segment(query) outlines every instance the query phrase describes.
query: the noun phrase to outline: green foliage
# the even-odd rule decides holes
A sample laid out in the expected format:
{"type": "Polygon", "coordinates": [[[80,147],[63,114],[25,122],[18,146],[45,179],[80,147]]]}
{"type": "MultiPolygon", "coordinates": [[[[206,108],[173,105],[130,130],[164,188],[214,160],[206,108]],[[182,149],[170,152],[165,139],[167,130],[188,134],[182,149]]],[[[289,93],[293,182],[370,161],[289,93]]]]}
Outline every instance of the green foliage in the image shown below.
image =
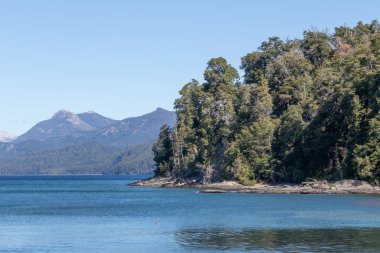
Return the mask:
{"type": "Polygon", "coordinates": [[[352,156],[352,150],[360,134],[363,111],[357,95],[347,92],[335,93],[319,110],[317,115],[303,131],[300,138],[302,138],[298,144],[297,148],[294,152],[299,152],[297,155],[293,154],[293,168],[296,170],[302,170],[306,177],[312,177],[332,179],[341,179],[354,176],[350,167],[352,156]]]}
{"type": "Polygon", "coordinates": [[[160,130],[159,136],[158,140],[154,143],[152,150],[153,150],[154,156],[153,160],[154,160],[156,164],[156,168],[154,172],[156,177],[157,176],[168,176],[172,168],[172,164],[171,160],[173,155],[171,130],[169,126],[165,125],[163,125],[160,130]]]}
{"type": "Polygon", "coordinates": [[[240,183],[244,185],[254,185],[256,182],[253,171],[248,163],[248,162],[241,152],[240,146],[238,141],[231,143],[231,144],[225,153],[225,158],[226,166],[222,173],[224,179],[231,180],[236,180],[240,183]]]}
{"type": "Polygon", "coordinates": [[[272,96],[270,94],[266,79],[259,84],[249,85],[242,85],[238,90],[236,94],[235,105],[235,109],[237,116],[237,127],[241,127],[245,125],[248,125],[256,121],[263,116],[270,116],[272,112],[273,108],[272,96]]]}
{"type": "Polygon", "coordinates": [[[230,66],[224,58],[220,57],[218,58],[214,58],[209,61],[207,65],[207,67],[204,73],[204,78],[207,82],[205,85],[205,89],[209,90],[216,89],[217,89],[218,86],[223,85],[231,85],[235,84],[239,77],[238,72],[234,68],[230,66]]]}
{"type": "Polygon", "coordinates": [[[303,42],[301,46],[307,59],[313,64],[317,67],[321,67],[323,63],[331,57],[333,52],[332,43],[331,44],[332,37],[325,33],[316,31],[305,31],[304,36],[303,42]]]}
{"type": "Polygon", "coordinates": [[[241,67],[245,73],[244,78],[246,83],[259,83],[265,79],[267,75],[267,67],[273,60],[284,52],[287,45],[281,40],[277,37],[270,37],[267,41],[263,42],[259,48],[259,51],[253,52],[248,54],[241,59],[241,67]]]}
{"type": "Polygon", "coordinates": [[[271,147],[273,135],[274,126],[269,117],[262,117],[255,122],[248,128],[244,128],[241,132],[239,138],[240,144],[242,151],[248,162],[256,178],[260,180],[267,180],[271,178],[272,174],[272,170],[270,162],[271,160],[271,147]]]}
{"type": "Polygon", "coordinates": [[[306,125],[302,117],[303,111],[300,106],[291,105],[288,109],[281,117],[278,126],[275,131],[274,135],[274,139],[272,147],[273,162],[274,168],[274,175],[273,179],[276,181],[280,181],[285,179],[290,180],[294,178],[294,177],[299,178],[299,172],[294,174],[289,175],[289,171],[292,171],[296,169],[289,169],[290,165],[291,164],[287,164],[288,160],[293,161],[292,155],[294,151],[296,143],[306,125]]]}
{"type": "Polygon", "coordinates": [[[194,80],[184,86],[180,93],[181,97],[175,101],[177,122],[172,133],[164,136],[172,140],[172,150],[166,150],[157,164],[157,170],[177,177],[192,178],[205,182],[225,180],[235,180],[243,184],[250,185],[262,181],[282,181],[299,182],[308,178],[333,180],[347,178],[365,179],[378,184],[380,179],[380,122],[379,118],[380,102],[380,25],[376,20],[368,24],[359,23],[354,27],[336,27],[334,35],[316,31],[305,31],[302,40],[283,41],[277,37],[271,37],[256,50],[242,57],[241,68],[245,73],[241,84],[237,71],[223,58],[214,58],[210,60],[204,73],[205,83],[201,84],[194,80]]]}
{"type": "Polygon", "coordinates": [[[380,114],[377,117],[370,120],[369,125],[369,129],[367,139],[364,145],[357,145],[354,151],[354,165],[357,169],[357,173],[361,179],[369,180],[379,185],[380,181],[380,114]]]}
{"type": "Polygon", "coordinates": [[[281,55],[274,59],[273,62],[268,65],[268,78],[270,87],[273,94],[275,107],[273,113],[279,116],[286,110],[289,105],[296,105],[306,101],[309,97],[312,84],[312,79],[310,75],[311,74],[312,66],[308,60],[304,57],[303,52],[299,49],[292,49],[292,50],[281,55]]]}

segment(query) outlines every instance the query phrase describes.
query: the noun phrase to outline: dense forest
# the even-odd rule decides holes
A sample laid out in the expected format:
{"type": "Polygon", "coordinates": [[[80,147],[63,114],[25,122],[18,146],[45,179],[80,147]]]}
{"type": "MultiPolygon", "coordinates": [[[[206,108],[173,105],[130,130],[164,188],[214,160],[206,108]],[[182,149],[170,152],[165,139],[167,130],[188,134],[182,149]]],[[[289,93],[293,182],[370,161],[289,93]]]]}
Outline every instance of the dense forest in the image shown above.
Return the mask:
{"type": "Polygon", "coordinates": [[[316,30],[305,30],[302,39],[282,40],[277,37],[271,37],[255,51],[241,58],[241,66],[244,76],[240,78],[238,72],[223,58],[214,58],[210,60],[204,73],[204,83],[193,80],[185,85],[180,91],[180,97],[175,102],[177,121],[174,127],[163,126],[158,139],[153,148],[156,167],[155,176],[170,176],[176,178],[196,179],[205,183],[226,180],[234,180],[249,186],[258,182],[299,182],[312,179],[338,180],[347,178],[367,180],[378,185],[380,180],[380,25],[376,20],[368,24],[360,22],[354,27],[341,26],[336,28],[333,34],[316,30]]]}

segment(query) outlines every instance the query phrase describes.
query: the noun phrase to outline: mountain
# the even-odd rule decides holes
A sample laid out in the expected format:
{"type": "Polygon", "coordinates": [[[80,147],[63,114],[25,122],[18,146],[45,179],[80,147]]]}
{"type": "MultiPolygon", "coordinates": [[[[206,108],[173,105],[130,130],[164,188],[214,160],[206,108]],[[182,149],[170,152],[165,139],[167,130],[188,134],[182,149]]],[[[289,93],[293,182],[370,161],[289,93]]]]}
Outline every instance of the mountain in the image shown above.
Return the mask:
{"type": "Polygon", "coordinates": [[[0,131],[0,142],[2,142],[6,143],[11,142],[17,138],[17,136],[9,133],[5,131],[0,131]]]}
{"type": "Polygon", "coordinates": [[[84,112],[86,113],[77,114],[77,115],[81,120],[89,125],[95,129],[100,129],[114,124],[118,122],[118,120],[112,120],[114,119],[107,118],[95,112],[84,112]]]}
{"type": "Polygon", "coordinates": [[[61,110],[54,114],[51,119],[40,122],[37,124],[24,134],[17,138],[16,142],[19,143],[29,140],[45,140],[54,137],[58,137],[68,135],[78,131],[89,131],[94,130],[94,127],[85,122],[81,120],[79,116],[71,112],[65,110],[61,110]]]}
{"type": "Polygon", "coordinates": [[[51,119],[40,122],[18,138],[14,143],[24,143],[28,141],[32,141],[39,142],[39,147],[47,146],[48,148],[90,142],[97,142],[102,144],[124,146],[134,144],[140,144],[149,141],[155,140],[158,135],[160,127],[164,124],[174,125],[176,118],[175,113],[158,107],[155,111],[141,116],[128,118],[121,120],[115,120],[107,118],[94,112],[90,112],[78,114],[62,110],[56,113],[51,119]]]}
{"type": "Polygon", "coordinates": [[[149,141],[153,141],[157,138],[160,128],[164,123],[171,126],[175,125],[176,117],[175,113],[158,107],[155,111],[138,117],[127,118],[108,127],[106,127],[98,131],[95,138],[101,139],[105,142],[109,144],[118,145],[123,145],[124,143],[133,144],[137,144],[149,141]]]}
{"type": "Polygon", "coordinates": [[[78,114],[62,110],[58,112],[50,119],[38,123],[27,132],[11,143],[0,143],[0,174],[92,174],[96,173],[105,174],[125,174],[148,173],[152,172],[154,166],[152,150],[152,144],[157,139],[160,127],[165,124],[173,126],[176,119],[175,113],[158,107],[155,111],[141,116],[117,120],[110,119],[94,112],[89,112],[78,114]]]}

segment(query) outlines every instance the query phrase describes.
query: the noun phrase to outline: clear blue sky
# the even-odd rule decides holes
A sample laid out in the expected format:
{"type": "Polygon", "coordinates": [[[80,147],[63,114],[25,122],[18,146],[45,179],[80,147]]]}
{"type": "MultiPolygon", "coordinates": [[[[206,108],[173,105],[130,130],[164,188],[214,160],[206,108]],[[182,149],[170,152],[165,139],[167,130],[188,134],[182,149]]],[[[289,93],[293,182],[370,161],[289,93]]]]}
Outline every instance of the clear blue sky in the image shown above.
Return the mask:
{"type": "Polygon", "coordinates": [[[0,130],[6,130],[12,133],[21,134],[38,122],[51,117],[57,110],[66,109],[77,113],[92,110],[109,117],[117,119],[140,115],[151,111],[158,107],[172,109],[174,100],[178,95],[178,90],[187,82],[193,78],[203,81],[202,74],[208,60],[213,57],[224,56],[235,68],[239,67],[241,57],[257,48],[263,40],[274,35],[284,38],[301,37],[303,30],[315,27],[332,31],[335,26],[344,25],[354,26],[360,20],[367,22],[380,18],[380,1],[320,0],[316,1],[292,0],[287,1],[219,0],[146,0],[126,1],[106,0],[100,1],[86,0],[24,0],[0,0],[0,130]]]}

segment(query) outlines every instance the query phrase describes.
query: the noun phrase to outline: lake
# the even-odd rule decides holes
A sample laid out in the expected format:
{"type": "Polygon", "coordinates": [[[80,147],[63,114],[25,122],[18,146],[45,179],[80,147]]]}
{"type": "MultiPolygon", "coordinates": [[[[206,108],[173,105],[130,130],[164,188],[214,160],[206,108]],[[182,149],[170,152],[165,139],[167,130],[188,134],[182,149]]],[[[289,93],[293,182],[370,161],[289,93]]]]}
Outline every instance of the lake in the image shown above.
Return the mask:
{"type": "Polygon", "coordinates": [[[245,194],[202,194],[193,189],[180,189],[133,187],[126,184],[141,178],[136,177],[63,176],[41,176],[36,177],[0,177],[0,252],[200,252],[217,252],[221,251],[236,252],[246,251],[269,252],[380,252],[380,196],[350,195],[267,195],[245,194]]]}

